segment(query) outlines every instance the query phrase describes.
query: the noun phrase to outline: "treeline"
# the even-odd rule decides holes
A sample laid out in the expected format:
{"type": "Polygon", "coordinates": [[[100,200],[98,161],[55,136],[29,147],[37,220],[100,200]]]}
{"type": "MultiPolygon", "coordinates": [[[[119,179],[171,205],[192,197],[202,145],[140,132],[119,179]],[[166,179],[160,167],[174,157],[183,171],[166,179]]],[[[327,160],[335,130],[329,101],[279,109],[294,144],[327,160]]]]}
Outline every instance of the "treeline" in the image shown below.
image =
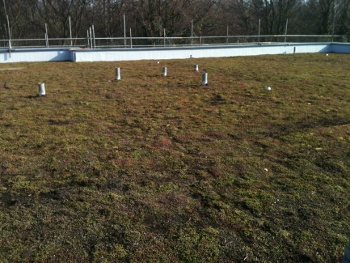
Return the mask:
{"type": "Polygon", "coordinates": [[[228,29],[230,35],[244,35],[257,34],[260,19],[260,33],[268,35],[284,34],[286,22],[288,18],[288,34],[337,34],[344,35],[350,33],[350,0],[1,0],[0,9],[0,39],[8,39],[8,20],[12,38],[43,38],[45,33],[45,23],[50,38],[69,38],[69,17],[71,18],[72,37],[85,37],[88,28],[94,25],[96,37],[122,37],[124,33],[123,15],[125,15],[127,32],[131,29],[133,36],[154,37],[164,36],[164,28],[167,36],[190,36],[192,31],[195,36],[226,35],[228,29]]]}

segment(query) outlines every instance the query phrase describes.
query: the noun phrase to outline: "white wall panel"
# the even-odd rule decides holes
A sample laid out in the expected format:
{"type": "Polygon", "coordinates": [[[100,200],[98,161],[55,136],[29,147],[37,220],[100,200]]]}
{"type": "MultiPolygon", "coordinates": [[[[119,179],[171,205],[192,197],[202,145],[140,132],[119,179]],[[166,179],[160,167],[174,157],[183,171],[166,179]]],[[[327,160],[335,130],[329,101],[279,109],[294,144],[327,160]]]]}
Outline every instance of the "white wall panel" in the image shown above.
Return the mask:
{"type": "Polygon", "coordinates": [[[179,59],[194,58],[225,57],[277,54],[310,53],[326,52],[345,53],[350,53],[350,44],[346,43],[287,43],[275,44],[263,43],[259,45],[255,44],[239,45],[196,46],[180,47],[135,48],[105,49],[75,49],[51,48],[13,49],[10,54],[8,49],[0,49],[0,63],[25,62],[63,61],[69,60],[76,62],[113,61],[151,60],[179,59]]]}
{"type": "Polygon", "coordinates": [[[75,50],[74,61],[79,62],[105,61],[146,60],[178,59],[183,59],[192,57],[195,58],[218,57],[250,56],[255,55],[280,54],[307,53],[330,52],[330,43],[316,43],[314,44],[273,44],[251,45],[200,46],[201,47],[174,47],[156,48],[112,49],[79,50],[75,50]]]}

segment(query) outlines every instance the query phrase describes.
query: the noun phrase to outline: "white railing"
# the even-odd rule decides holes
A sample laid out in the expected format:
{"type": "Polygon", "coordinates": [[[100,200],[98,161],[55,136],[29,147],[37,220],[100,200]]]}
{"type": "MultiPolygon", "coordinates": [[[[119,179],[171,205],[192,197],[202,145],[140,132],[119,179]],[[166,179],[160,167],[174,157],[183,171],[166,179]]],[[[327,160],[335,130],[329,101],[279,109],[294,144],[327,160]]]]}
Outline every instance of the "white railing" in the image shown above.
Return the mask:
{"type": "Polygon", "coordinates": [[[350,35],[242,35],[228,36],[212,36],[174,37],[121,37],[103,38],[91,36],[84,38],[49,38],[27,39],[0,39],[0,48],[10,49],[23,48],[48,48],[52,47],[57,48],[71,48],[75,47],[86,48],[127,48],[150,47],[163,47],[201,45],[226,45],[254,43],[256,44],[263,43],[292,43],[296,42],[300,43],[305,42],[350,42],[350,35]]]}

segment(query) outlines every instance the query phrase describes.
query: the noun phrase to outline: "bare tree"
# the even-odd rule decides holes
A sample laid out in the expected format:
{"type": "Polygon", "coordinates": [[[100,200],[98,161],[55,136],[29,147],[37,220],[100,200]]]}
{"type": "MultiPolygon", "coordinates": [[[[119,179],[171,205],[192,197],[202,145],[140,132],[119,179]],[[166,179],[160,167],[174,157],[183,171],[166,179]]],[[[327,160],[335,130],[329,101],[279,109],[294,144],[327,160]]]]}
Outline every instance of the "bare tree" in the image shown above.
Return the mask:
{"type": "Polygon", "coordinates": [[[26,8],[25,17],[27,21],[31,23],[33,30],[37,32],[36,35],[39,33],[40,37],[45,31],[45,24],[47,24],[49,32],[51,37],[56,37],[65,38],[69,37],[69,16],[72,20],[73,30],[73,35],[77,36],[80,32],[81,27],[86,15],[86,9],[90,2],[89,0],[26,0],[24,4],[26,8]],[[28,2],[30,4],[28,7],[28,2]]]}
{"type": "Polygon", "coordinates": [[[262,33],[267,34],[280,34],[284,33],[285,25],[287,19],[291,19],[296,15],[297,5],[297,0],[252,0],[252,7],[253,5],[255,15],[259,17],[262,22],[262,33]]]}
{"type": "Polygon", "coordinates": [[[225,35],[228,27],[229,31],[229,34],[243,35],[246,34],[257,34],[258,30],[258,22],[259,16],[254,14],[254,10],[251,1],[235,0],[223,0],[217,4],[217,10],[215,10],[217,23],[221,27],[216,29],[220,35],[225,35]]]}
{"type": "Polygon", "coordinates": [[[196,31],[199,32],[208,27],[207,19],[210,15],[211,8],[215,5],[216,1],[212,0],[139,0],[141,1],[133,0],[129,6],[128,11],[129,9],[128,15],[131,15],[134,19],[135,30],[144,36],[162,36],[165,28],[168,36],[177,35],[189,35],[191,31],[191,22],[192,20],[195,28],[196,26],[196,31]]]}
{"type": "Polygon", "coordinates": [[[6,19],[7,15],[6,4],[5,0],[3,0],[1,5],[0,8],[0,35],[2,39],[7,39],[8,35],[7,28],[7,21],[6,19]]]}
{"type": "Polygon", "coordinates": [[[96,32],[104,36],[109,37],[117,36],[121,34],[123,29],[122,26],[122,17],[124,13],[124,9],[126,1],[124,0],[96,0],[92,2],[89,8],[89,12],[88,19],[90,24],[94,24],[96,32]]]}
{"type": "Polygon", "coordinates": [[[125,14],[127,21],[127,28],[131,28],[134,36],[153,37],[160,37],[164,35],[164,28],[167,36],[189,36],[193,33],[195,35],[225,35],[227,26],[229,27],[230,34],[256,34],[258,30],[258,20],[261,19],[261,34],[283,34],[287,18],[288,22],[288,33],[303,34],[329,34],[333,33],[340,34],[349,34],[350,28],[350,0],[9,0],[2,0],[0,6],[0,35],[2,39],[8,39],[7,16],[10,21],[11,31],[16,38],[28,38],[43,37],[45,30],[45,24],[47,24],[50,37],[69,38],[69,17],[71,17],[73,37],[86,37],[86,30],[94,24],[96,35],[104,37],[122,36],[124,32],[123,23],[123,15],[125,14]]]}
{"type": "Polygon", "coordinates": [[[337,4],[335,9],[334,12],[335,25],[336,33],[345,35],[346,34],[350,34],[350,0],[342,0],[337,4]]]}

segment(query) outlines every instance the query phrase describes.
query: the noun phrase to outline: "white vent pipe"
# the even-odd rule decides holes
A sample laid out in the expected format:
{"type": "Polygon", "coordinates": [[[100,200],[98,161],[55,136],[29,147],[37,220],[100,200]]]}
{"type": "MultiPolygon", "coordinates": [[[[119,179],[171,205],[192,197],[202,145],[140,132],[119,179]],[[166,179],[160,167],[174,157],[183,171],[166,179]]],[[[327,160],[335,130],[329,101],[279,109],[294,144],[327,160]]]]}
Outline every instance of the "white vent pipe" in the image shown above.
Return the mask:
{"type": "Polygon", "coordinates": [[[121,80],[121,77],[120,68],[115,68],[116,72],[116,78],[114,79],[118,80],[121,80]]]}
{"type": "Polygon", "coordinates": [[[202,76],[202,86],[204,86],[208,84],[208,73],[203,73],[202,76]]]}
{"type": "Polygon", "coordinates": [[[45,83],[38,83],[38,94],[39,96],[43,96],[46,95],[45,88],[45,83]]]}
{"type": "Polygon", "coordinates": [[[163,67],[162,70],[162,76],[167,76],[167,67],[163,67]]]}

